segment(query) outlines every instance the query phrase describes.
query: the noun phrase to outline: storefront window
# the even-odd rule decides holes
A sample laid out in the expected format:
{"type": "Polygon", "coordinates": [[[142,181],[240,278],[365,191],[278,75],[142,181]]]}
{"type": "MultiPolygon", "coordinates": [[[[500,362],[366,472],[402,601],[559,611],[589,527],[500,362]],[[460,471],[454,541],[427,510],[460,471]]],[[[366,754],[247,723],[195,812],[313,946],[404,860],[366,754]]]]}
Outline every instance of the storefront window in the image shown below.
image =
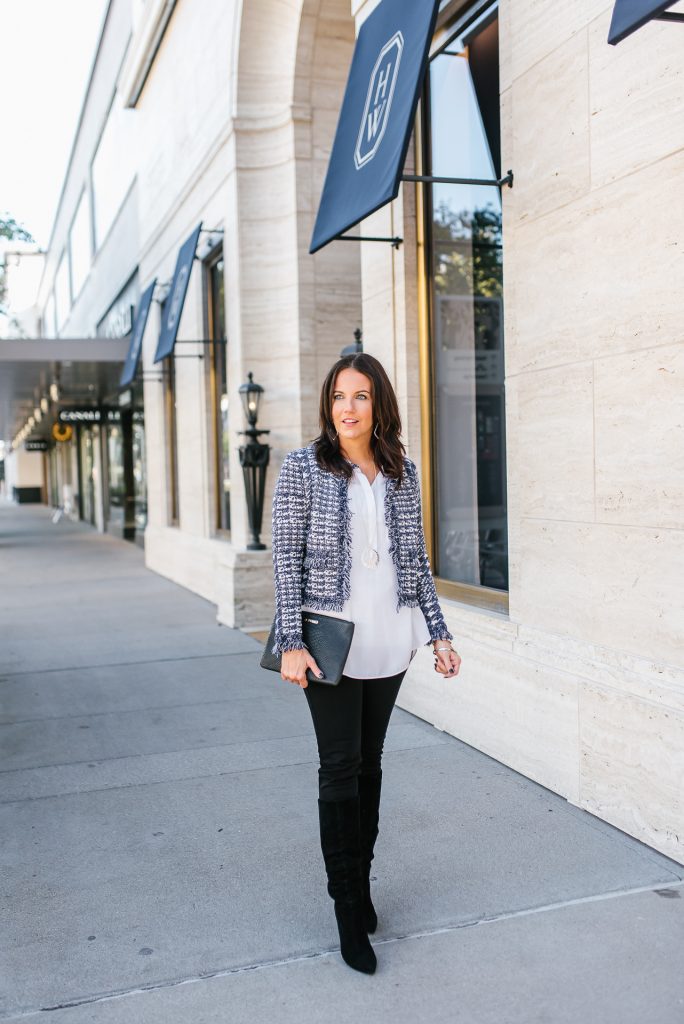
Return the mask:
{"type": "Polygon", "coordinates": [[[92,429],[79,424],[79,442],[80,512],[80,518],[95,526],[95,488],[94,439],[92,429]]]}
{"type": "Polygon", "coordinates": [[[142,544],[147,520],[146,464],[142,382],[134,382],[125,396],[126,402],[122,404],[122,395],[111,395],[106,426],[107,466],[107,491],[105,498],[107,530],[125,539],[142,544]],[[118,399],[120,409],[113,408],[118,399]]]}
{"type": "Polygon", "coordinates": [[[58,467],[59,461],[59,455],[57,449],[53,447],[49,453],[49,470],[50,492],[50,504],[55,508],[62,504],[60,500],[58,467]]]}
{"type": "MultiPolygon", "coordinates": [[[[175,361],[173,353],[163,361],[164,396],[167,460],[167,481],[168,515],[170,525],[178,525],[179,519],[178,447],[177,442],[177,407],[175,361]]],[[[166,305],[167,299],[162,303],[161,314],[161,323],[165,322],[166,305]]]]}
{"type": "Polygon", "coordinates": [[[122,536],[124,528],[126,491],[124,472],[124,454],[123,431],[121,423],[108,424],[106,431],[107,437],[108,493],[108,527],[122,536]]]}
{"type": "Polygon", "coordinates": [[[227,350],[225,328],[224,263],[222,255],[208,264],[208,315],[212,357],[211,367],[212,377],[212,402],[214,425],[216,497],[216,523],[219,530],[230,530],[230,440],[228,424],[229,400],[227,376],[227,350]]]}
{"type": "Polygon", "coordinates": [[[133,411],[132,424],[132,445],[133,477],[135,516],[136,538],[141,538],[147,523],[146,456],[145,441],[144,414],[141,408],[133,411]]]}
{"type": "MultiPolygon", "coordinates": [[[[507,591],[508,576],[502,275],[501,199],[497,186],[435,184],[426,189],[426,239],[431,375],[433,383],[434,517],[434,572],[441,579],[466,587],[507,591]]],[[[500,178],[500,144],[497,10],[495,4],[457,32],[430,62],[425,98],[424,170],[428,175],[485,179],[500,178]]]]}

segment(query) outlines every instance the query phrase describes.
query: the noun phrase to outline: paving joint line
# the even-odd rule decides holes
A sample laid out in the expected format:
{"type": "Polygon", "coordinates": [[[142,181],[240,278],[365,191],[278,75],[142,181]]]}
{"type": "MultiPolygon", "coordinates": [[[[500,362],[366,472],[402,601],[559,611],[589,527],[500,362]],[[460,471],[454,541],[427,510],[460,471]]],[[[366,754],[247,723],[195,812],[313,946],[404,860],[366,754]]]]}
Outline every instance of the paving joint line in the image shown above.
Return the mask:
{"type": "MultiPolygon", "coordinates": [[[[40,800],[60,799],[72,796],[82,796],[94,793],[103,793],[141,787],[178,783],[231,776],[278,769],[318,764],[318,757],[314,754],[312,760],[280,762],[269,765],[260,765],[248,768],[239,768],[222,771],[189,776],[175,776],[170,778],[158,779],[107,786],[68,790],[34,796],[21,797],[8,800],[0,800],[0,807],[36,802],[40,800]]],[[[418,748],[414,747],[400,747],[385,754],[400,754],[418,748]]],[[[288,739],[310,738],[308,734],[296,734],[288,739]]],[[[246,741],[252,743],[262,743],[264,740],[246,741]]],[[[221,749],[221,746],[212,748],[198,748],[203,750],[208,749],[221,749]]],[[[14,771],[26,771],[30,769],[14,769],[14,771]]],[[[156,755],[132,755],[147,757],[156,755]]]]}
{"type": "MultiPolygon", "coordinates": [[[[144,759],[152,757],[166,757],[171,755],[202,751],[207,752],[221,750],[225,748],[242,745],[246,746],[267,743],[275,743],[285,740],[308,738],[315,740],[311,732],[306,732],[274,737],[261,737],[250,740],[237,740],[230,742],[205,746],[189,747],[167,750],[125,754],[108,757],[94,757],[71,761],[37,765],[28,765],[14,768],[0,769],[0,775],[16,774],[94,764],[98,766],[108,764],[112,762],[130,759],[144,759]]],[[[422,749],[428,747],[437,747],[443,745],[437,743],[388,749],[384,752],[388,756],[406,750],[422,749]]]]}
{"type": "Polygon", "coordinates": [[[218,698],[213,700],[203,701],[196,700],[188,703],[153,705],[137,708],[113,708],[103,711],[76,711],[67,715],[50,715],[32,718],[16,719],[6,722],[0,721],[0,728],[23,724],[73,720],[81,718],[91,718],[109,715],[143,714],[147,712],[159,712],[196,707],[204,707],[214,704],[228,704],[265,699],[282,699],[281,695],[270,691],[262,694],[252,694],[247,696],[218,698]]]}
{"type": "MultiPolygon", "coordinates": [[[[114,1000],[148,992],[171,988],[186,984],[193,984],[207,980],[288,965],[323,958],[338,952],[339,948],[335,947],[310,953],[241,965],[170,981],[163,981],[79,998],[52,1005],[0,1016],[0,1021],[32,1017],[38,1014],[114,1000]]],[[[567,907],[598,902],[630,895],[684,887],[684,877],[676,883],[649,885],[608,891],[587,896],[475,918],[451,925],[393,936],[377,940],[372,944],[376,947],[429,937],[450,934],[463,929],[563,909],[567,907]]]]}
{"type": "Polygon", "coordinates": [[[125,662],[107,662],[90,665],[64,666],[53,668],[39,668],[22,671],[0,670],[0,682],[5,682],[12,678],[18,678],[28,675],[44,675],[57,672],[72,672],[85,671],[109,668],[132,667],[139,665],[164,664],[185,661],[193,661],[211,658],[222,658],[245,654],[255,654],[259,652],[254,649],[248,649],[241,651],[234,651],[218,652],[211,654],[198,654],[167,658],[156,658],[125,662]]]}
{"type": "Polygon", "coordinates": [[[150,757],[166,757],[172,755],[203,751],[207,752],[220,750],[230,747],[268,742],[277,742],[306,737],[310,737],[310,733],[297,733],[285,736],[269,737],[250,740],[241,740],[208,746],[188,747],[171,750],[154,751],[117,755],[105,758],[92,757],[76,761],[71,761],[40,765],[36,765],[0,770],[0,775],[58,768],[67,768],[89,764],[102,765],[117,761],[129,759],[144,759],[150,757]]]}

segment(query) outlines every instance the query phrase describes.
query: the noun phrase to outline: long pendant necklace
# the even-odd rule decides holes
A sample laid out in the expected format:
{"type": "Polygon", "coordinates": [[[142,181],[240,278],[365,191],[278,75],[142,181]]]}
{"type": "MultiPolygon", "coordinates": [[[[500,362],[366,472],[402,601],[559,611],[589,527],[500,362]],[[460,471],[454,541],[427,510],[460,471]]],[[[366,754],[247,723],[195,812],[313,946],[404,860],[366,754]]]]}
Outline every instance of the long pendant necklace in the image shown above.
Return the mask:
{"type": "MultiPolygon", "coordinates": [[[[377,568],[379,561],[379,553],[377,549],[377,511],[375,503],[375,499],[372,492],[366,496],[369,509],[369,513],[372,507],[372,517],[370,521],[371,526],[370,531],[367,528],[367,543],[361,557],[362,565],[367,568],[372,569],[377,568]]],[[[373,484],[377,478],[379,470],[376,469],[376,474],[373,480],[373,484]]],[[[369,488],[372,486],[369,481],[369,488]]]]}

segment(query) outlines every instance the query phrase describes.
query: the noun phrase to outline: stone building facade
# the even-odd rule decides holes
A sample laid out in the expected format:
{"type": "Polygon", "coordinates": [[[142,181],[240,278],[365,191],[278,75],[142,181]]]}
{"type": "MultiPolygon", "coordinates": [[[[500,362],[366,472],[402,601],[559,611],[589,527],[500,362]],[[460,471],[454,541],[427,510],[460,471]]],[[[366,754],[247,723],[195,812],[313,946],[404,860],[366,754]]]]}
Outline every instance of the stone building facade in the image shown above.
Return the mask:
{"type": "MultiPolygon", "coordinates": [[[[358,27],[378,4],[345,0],[250,0],[206,3],[112,0],[94,73],[109,54],[109,35],[126,43],[109,74],[112,132],[132,179],[110,229],[118,289],[133,279],[137,298],[151,280],[169,281],[179,247],[200,220],[204,227],[171,365],[154,364],[163,288],[150,313],[143,350],[147,509],[145,555],[148,566],[214,602],[220,622],[252,631],[268,629],[274,609],[270,550],[251,552],[238,449],[245,425],[237,391],[250,371],[265,390],[260,421],[272,446],[262,538],[268,543],[271,492],[284,454],[316,436],[319,387],[330,365],[362,326],[365,349],[382,360],[398,392],[407,451],[421,468],[425,528],[443,610],[464,663],[457,681],[435,676],[429,649],[417,653],[401,691],[400,705],[684,863],[684,637],[681,586],[684,557],[682,407],[684,223],[679,191],[684,164],[684,91],[678,26],[652,23],[613,49],[606,44],[612,3],[523,0],[443,3],[407,170],[480,177],[482,168],[515,172],[512,189],[403,185],[397,199],[363,222],[364,235],[403,237],[402,245],[334,242],[311,257],[308,248],[358,27]]],[[[83,312],[92,329],[114,294],[83,312]]]]}

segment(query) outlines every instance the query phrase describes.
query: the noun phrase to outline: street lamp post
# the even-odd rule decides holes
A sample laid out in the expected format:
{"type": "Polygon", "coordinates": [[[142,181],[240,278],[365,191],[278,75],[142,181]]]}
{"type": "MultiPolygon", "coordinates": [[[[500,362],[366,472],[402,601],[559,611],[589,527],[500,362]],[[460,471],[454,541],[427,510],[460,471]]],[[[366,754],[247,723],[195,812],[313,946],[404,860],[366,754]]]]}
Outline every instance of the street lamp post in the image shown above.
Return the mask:
{"type": "Polygon", "coordinates": [[[252,539],[247,545],[247,550],[266,550],[266,545],[259,540],[262,522],[265,488],[266,469],[269,463],[270,446],[259,441],[259,435],[271,433],[269,430],[256,429],[260,400],[264,389],[253,381],[253,373],[248,372],[248,382],[238,388],[249,429],[238,432],[247,436],[250,440],[244,445],[239,447],[239,455],[243,473],[248,513],[248,518],[252,539]]]}

